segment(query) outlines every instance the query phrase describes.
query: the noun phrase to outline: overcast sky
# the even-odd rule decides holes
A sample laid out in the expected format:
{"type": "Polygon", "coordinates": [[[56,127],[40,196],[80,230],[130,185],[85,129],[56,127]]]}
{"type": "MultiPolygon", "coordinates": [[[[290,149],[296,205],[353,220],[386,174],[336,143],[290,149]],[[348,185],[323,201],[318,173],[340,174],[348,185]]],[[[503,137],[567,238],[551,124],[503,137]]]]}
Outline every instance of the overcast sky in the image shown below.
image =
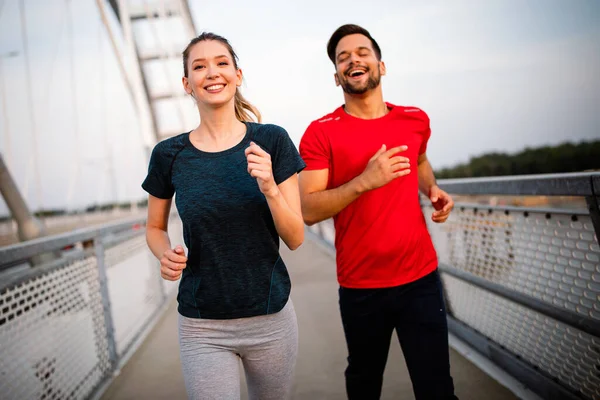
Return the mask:
{"type": "MultiPolygon", "coordinates": [[[[430,114],[432,129],[428,155],[435,169],[468,161],[469,157],[492,151],[516,152],[526,147],[600,138],[600,3],[596,0],[522,0],[358,1],[244,1],[222,0],[210,2],[190,0],[197,31],[212,31],[228,38],[239,55],[245,78],[244,95],[262,111],[265,121],[283,126],[297,145],[308,124],[343,103],[342,90],[334,85],[333,68],[324,50],[329,36],[342,23],[357,23],[370,30],[381,46],[388,73],[382,80],[385,100],[397,104],[418,106],[430,114]]],[[[94,0],[24,0],[28,43],[29,71],[24,55],[21,19],[18,0],[0,0],[0,96],[0,135],[0,149],[31,208],[75,208],[97,202],[143,198],[145,194],[139,187],[147,169],[143,143],[150,136],[136,115],[94,0]],[[10,51],[19,52],[16,56],[6,57],[10,51]]],[[[5,204],[0,202],[0,215],[7,213],[5,204]]],[[[175,77],[174,86],[179,87],[181,77],[175,77]]]]}

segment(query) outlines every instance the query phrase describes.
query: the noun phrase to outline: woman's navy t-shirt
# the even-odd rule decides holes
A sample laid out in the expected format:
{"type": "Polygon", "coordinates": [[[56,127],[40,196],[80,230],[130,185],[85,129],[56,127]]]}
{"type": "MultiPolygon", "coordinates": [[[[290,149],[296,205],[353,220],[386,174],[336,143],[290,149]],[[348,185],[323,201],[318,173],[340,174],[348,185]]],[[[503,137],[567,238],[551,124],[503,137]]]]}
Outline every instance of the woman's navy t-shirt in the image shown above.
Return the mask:
{"type": "Polygon", "coordinates": [[[183,271],[178,294],[178,312],[184,316],[192,318],[221,319],[240,318],[275,313],[281,310],[287,302],[291,286],[287,269],[279,254],[279,238],[265,197],[260,191],[256,180],[247,171],[247,160],[244,152],[252,140],[271,155],[273,176],[276,183],[280,184],[296,173],[301,171],[305,166],[287,132],[279,126],[246,122],[246,135],[238,145],[220,152],[204,152],[193,146],[189,139],[189,132],[162,141],[154,147],[150,160],[148,174],[142,185],[143,189],[155,197],[166,199],[175,197],[175,203],[183,224],[184,241],[188,249],[187,267],[183,271]]]}

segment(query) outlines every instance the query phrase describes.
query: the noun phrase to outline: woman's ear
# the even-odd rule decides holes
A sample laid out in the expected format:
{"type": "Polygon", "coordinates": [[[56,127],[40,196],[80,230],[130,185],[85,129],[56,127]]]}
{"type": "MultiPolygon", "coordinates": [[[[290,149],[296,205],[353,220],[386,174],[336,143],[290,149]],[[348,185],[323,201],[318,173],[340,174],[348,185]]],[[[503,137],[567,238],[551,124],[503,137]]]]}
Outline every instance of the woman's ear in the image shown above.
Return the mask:
{"type": "Polygon", "coordinates": [[[188,78],[184,76],[183,78],[182,76],[182,82],[184,89],[188,95],[192,95],[192,90],[190,87],[188,78]]]}
{"type": "Polygon", "coordinates": [[[237,79],[236,86],[239,87],[242,85],[243,77],[243,73],[241,69],[239,69],[236,71],[237,79]]]}

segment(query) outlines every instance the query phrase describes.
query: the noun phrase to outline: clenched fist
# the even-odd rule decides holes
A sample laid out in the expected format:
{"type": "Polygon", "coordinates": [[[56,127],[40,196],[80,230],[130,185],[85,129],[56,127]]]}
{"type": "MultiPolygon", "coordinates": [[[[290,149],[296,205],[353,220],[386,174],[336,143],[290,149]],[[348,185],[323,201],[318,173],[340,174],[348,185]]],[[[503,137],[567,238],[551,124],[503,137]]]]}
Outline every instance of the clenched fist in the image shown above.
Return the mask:
{"type": "Polygon", "coordinates": [[[270,154],[268,153],[255,143],[251,142],[250,146],[244,151],[247,159],[248,167],[247,169],[249,174],[256,179],[260,190],[265,196],[273,195],[277,193],[278,189],[273,176],[271,158],[270,154]]]}
{"type": "Polygon", "coordinates": [[[187,258],[185,254],[182,246],[178,245],[173,249],[169,249],[164,252],[162,258],[160,259],[161,269],[161,277],[166,280],[174,281],[178,280],[181,276],[183,269],[186,268],[187,258]]]}

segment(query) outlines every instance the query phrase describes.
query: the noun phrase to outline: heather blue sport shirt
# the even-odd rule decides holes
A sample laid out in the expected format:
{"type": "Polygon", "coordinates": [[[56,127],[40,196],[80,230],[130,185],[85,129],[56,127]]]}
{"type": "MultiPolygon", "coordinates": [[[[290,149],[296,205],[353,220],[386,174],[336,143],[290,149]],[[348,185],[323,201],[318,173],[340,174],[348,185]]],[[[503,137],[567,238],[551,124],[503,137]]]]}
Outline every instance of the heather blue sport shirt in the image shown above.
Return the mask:
{"type": "Polygon", "coordinates": [[[178,310],[181,315],[192,318],[225,319],[248,317],[275,313],[281,310],[287,302],[291,286],[287,269],[279,254],[279,238],[265,196],[260,192],[256,179],[249,175],[244,152],[252,140],[271,155],[273,175],[276,183],[280,184],[306,167],[285,129],[275,125],[245,122],[247,130],[244,139],[232,148],[219,152],[204,152],[193,146],[189,139],[189,132],[162,141],[154,147],[150,160],[148,174],[142,185],[143,189],[155,197],[169,199],[175,195],[175,203],[183,224],[184,241],[188,249],[187,267],[183,271],[178,294],[178,310]]]}

